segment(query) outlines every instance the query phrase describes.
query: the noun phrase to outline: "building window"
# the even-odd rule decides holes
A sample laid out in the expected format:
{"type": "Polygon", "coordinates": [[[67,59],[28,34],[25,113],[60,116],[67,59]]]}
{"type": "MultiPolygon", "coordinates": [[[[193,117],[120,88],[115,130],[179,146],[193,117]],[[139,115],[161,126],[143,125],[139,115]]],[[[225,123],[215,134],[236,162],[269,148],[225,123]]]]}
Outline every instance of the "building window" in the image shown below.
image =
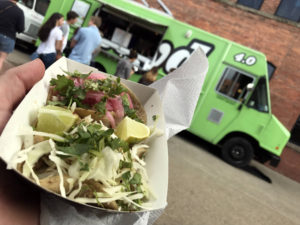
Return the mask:
{"type": "Polygon", "coordinates": [[[223,95],[227,96],[236,100],[240,100],[244,98],[247,92],[246,88],[247,84],[252,83],[254,79],[248,75],[242,73],[232,68],[226,68],[225,72],[221,78],[217,87],[216,90],[223,95]]]}
{"type": "Polygon", "coordinates": [[[292,142],[292,143],[300,146],[300,116],[299,116],[294,126],[291,131],[291,136],[289,141],[292,142]]]}
{"type": "Polygon", "coordinates": [[[261,5],[262,7],[263,0],[238,0],[238,2],[237,3],[248,7],[256,9],[260,9],[261,5]]]}
{"type": "Polygon", "coordinates": [[[298,22],[300,21],[300,0],[281,0],[281,1],[277,9],[276,14],[277,16],[288,19],[293,21],[298,22]]]}
{"type": "Polygon", "coordinates": [[[276,66],[270,62],[268,60],[267,64],[268,74],[269,81],[271,79],[276,69],[276,66]]]}

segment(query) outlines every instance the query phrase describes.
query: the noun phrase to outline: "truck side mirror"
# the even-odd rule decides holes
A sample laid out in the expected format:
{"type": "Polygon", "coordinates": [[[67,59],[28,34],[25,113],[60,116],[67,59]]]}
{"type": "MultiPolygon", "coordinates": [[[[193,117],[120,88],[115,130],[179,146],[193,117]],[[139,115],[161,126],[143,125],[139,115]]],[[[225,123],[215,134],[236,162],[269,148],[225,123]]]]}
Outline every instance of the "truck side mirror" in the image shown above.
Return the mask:
{"type": "MultiPolygon", "coordinates": [[[[248,83],[246,87],[246,90],[249,91],[253,91],[254,89],[254,84],[252,83],[248,83]]],[[[242,97],[239,107],[238,105],[238,110],[242,110],[241,109],[245,101],[245,98],[244,98],[246,94],[245,92],[243,97],[243,99],[242,97]]]]}
{"type": "Polygon", "coordinates": [[[248,83],[247,86],[247,91],[253,91],[254,87],[254,84],[252,83],[248,83]]]}

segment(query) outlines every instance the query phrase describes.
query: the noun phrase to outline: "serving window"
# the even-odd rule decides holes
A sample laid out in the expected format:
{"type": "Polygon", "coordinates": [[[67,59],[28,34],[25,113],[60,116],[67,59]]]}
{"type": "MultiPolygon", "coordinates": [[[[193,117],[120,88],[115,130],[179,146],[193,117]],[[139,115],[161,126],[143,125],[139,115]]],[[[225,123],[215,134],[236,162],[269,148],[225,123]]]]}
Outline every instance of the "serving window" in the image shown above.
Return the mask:
{"type": "Polygon", "coordinates": [[[141,55],[148,58],[152,58],[154,55],[158,47],[167,28],[167,27],[157,24],[152,23],[146,20],[132,15],[120,10],[104,5],[96,13],[102,20],[102,24],[100,28],[104,39],[106,39],[119,47],[122,47],[128,49],[135,49],[141,55]]]}

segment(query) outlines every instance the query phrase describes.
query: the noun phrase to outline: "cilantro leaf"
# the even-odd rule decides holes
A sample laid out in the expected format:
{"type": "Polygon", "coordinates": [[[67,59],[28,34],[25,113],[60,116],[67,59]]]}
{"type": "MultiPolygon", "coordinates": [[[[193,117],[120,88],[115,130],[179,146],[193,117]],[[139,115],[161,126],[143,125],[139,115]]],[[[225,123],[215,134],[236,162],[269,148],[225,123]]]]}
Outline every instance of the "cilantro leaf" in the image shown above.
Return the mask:
{"type": "Polygon", "coordinates": [[[137,122],[142,122],[141,119],[140,120],[136,114],[136,110],[135,109],[131,109],[129,106],[129,101],[127,95],[124,95],[120,98],[122,98],[122,102],[124,110],[125,115],[129,117],[134,120],[139,121],[137,122]]]}
{"type": "Polygon", "coordinates": [[[141,177],[142,179],[141,174],[137,173],[135,173],[131,180],[128,182],[131,184],[140,184],[141,182],[141,177]]]}
{"type": "Polygon", "coordinates": [[[120,159],[119,168],[119,169],[128,168],[132,168],[132,162],[128,162],[121,160],[120,159]]]}
{"type": "Polygon", "coordinates": [[[81,156],[83,154],[88,152],[90,148],[90,146],[86,144],[78,143],[73,143],[69,146],[56,146],[57,150],[70,154],[76,156],[81,156]]]}
{"type": "Polygon", "coordinates": [[[74,81],[70,79],[69,79],[63,75],[59,75],[58,74],[57,79],[53,78],[51,79],[50,84],[51,86],[55,86],[54,90],[59,92],[60,94],[62,93],[66,94],[69,89],[74,87],[74,81]]]}
{"type": "Polygon", "coordinates": [[[105,115],[106,113],[106,98],[102,98],[101,101],[96,104],[95,103],[95,108],[99,113],[100,111],[100,115],[105,115]]]}
{"type": "Polygon", "coordinates": [[[74,72],[70,72],[63,70],[63,72],[72,77],[82,78],[84,79],[88,77],[92,72],[91,70],[88,74],[86,74],[80,73],[79,71],[75,70],[74,72]]]}

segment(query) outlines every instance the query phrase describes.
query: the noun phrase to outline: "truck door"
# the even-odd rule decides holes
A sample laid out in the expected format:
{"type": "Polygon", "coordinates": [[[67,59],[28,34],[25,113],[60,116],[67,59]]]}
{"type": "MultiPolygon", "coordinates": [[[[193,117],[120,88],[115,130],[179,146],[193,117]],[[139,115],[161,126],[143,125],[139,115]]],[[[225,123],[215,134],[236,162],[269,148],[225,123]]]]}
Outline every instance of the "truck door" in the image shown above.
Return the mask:
{"type": "Polygon", "coordinates": [[[219,133],[223,131],[237,118],[240,113],[239,107],[243,99],[248,96],[247,87],[248,83],[255,83],[256,78],[252,75],[229,66],[223,65],[222,66],[218,73],[222,75],[215,78],[211,78],[211,85],[209,84],[201,93],[191,126],[188,130],[210,142],[212,142],[217,137],[219,133]]]}

